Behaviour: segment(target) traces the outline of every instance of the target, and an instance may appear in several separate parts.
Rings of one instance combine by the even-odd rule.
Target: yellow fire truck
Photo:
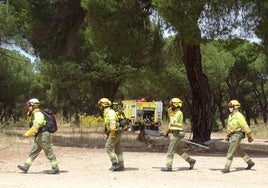
[[[131,120],[130,127],[132,131],[135,131],[144,128],[154,130],[159,130],[159,126],[161,125],[162,121],[163,104],[162,101],[154,101],[148,102],[144,99],[140,100],[126,100],[122,101],[123,107],[123,111],[127,119]]]

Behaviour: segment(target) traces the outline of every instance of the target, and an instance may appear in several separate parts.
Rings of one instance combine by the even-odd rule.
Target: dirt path
[[[47,175],[45,171],[50,169],[49,163],[42,152],[34,162],[28,174],[24,174],[20,173],[16,166],[23,163],[28,154],[32,141],[19,139],[14,142],[10,143],[1,144],[1,148],[6,148],[0,151],[0,188],[27,188],[36,187],[40,188],[47,187],[81,188],[86,187],[100,187],[104,188],[109,187],[147,188],[156,187],[183,187],[181,188],[208,187],[226,188],[235,187],[266,188],[268,185],[268,166],[267,153],[258,154],[253,152],[250,155],[257,165],[251,170],[243,170],[246,165],[242,159],[237,157],[235,158],[231,169],[231,173],[227,174],[223,174],[219,171],[223,168],[225,160],[225,154],[221,153],[216,153],[212,154],[208,153],[196,154],[190,153],[197,161],[194,170],[188,170],[189,165],[176,154],[174,161],[173,172],[161,172],[160,169],[165,163],[166,153],[134,152],[124,152],[126,170],[122,172],[111,172],[107,170],[111,165],[105,152],[104,149],[96,149],[65,147],[54,146],[54,150],[58,158],[61,171],[59,175]]]

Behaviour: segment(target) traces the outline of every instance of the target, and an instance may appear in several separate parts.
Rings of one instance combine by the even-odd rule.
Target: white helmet
[[[28,108],[29,106],[33,106],[35,108],[39,107],[40,103],[38,99],[34,98],[30,99],[28,102],[27,100],[27,104]]]

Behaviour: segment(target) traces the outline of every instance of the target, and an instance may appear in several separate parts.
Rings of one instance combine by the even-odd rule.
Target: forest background
[[[34,97],[38,98],[43,106],[48,106],[67,121],[72,121],[76,114],[87,116],[99,116],[100,112],[96,103],[100,97],[106,97],[114,101],[145,98],[149,101],[154,100],[163,100],[165,112],[172,97],[180,97],[183,102],[183,111],[193,133],[193,140],[197,142],[203,142],[210,139],[211,132],[225,127],[228,114],[227,104],[229,100],[236,99],[240,101],[244,113],[249,124],[267,124],[267,77],[268,66],[267,62],[268,48],[268,0],[238,1],[199,0],[186,1],[180,0],[97,0],[0,0],[0,100],[1,120],[3,124],[11,119],[17,121],[25,116],[25,102],[30,98]],[[33,61],[19,52],[7,48],[15,45],[37,58]],[[255,35],[261,40],[257,43],[247,41]],[[167,32],[173,33],[166,37]]]

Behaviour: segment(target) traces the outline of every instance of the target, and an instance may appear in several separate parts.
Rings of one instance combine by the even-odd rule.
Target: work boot
[[[52,170],[50,170],[46,173],[49,174],[59,174],[60,172],[58,167],[52,167]]]
[[[118,163],[112,163],[112,165],[109,170],[112,171],[119,171],[120,167]]]
[[[119,166],[118,172],[119,171],[124,171],[125,170],[124,166]]]
[[[29,168],[29,166],[27,166],[23,165],[25,166],[19,165],[16,166],[24,173],[28,173],[27,172]]]
[[[118,163],[119,167],[119,171],[124,171],[125,170],[124,163],[122,162],[120,162]]]
[[[172,171],[172,168],[170,167],[163,167],[162,166],[161,171],[168,172]]]
[[[244,169],[249,170],[256,164],[251,160],[250,161],[249,160],[247,164],[249,165]]]
[[[196,160],[192,159],[191,159],[189,163],[190,165],[189,170],[192,170],[193,169],[196,162]]]
[[[220,171],[223,173],[229,173],[230,171],[231,170],[227,167],[225,167]]]

